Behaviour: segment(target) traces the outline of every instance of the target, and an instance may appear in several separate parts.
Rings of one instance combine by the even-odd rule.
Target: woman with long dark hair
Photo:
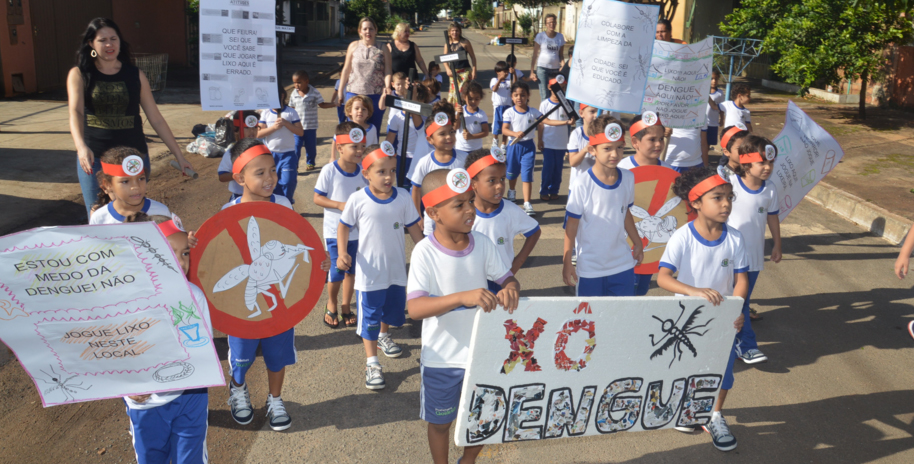
[[[100,157],[104,151],[117,146],[128,146],[136,149],[143,155],[147,180],[150,172],[149,154],[143,130],[143,123],[140,113],[141,107],[150,124],[183,168],[192,168],[191,164],[185,159],[167,123],[161,115],[153,98],[148,80],[144,73],[131,63],[129,46],[115,22],[106,18],[96,18],[89,23],[76,54],[76,66],[70,70],[67,80],[70,127],[78,155],[78,172],[80,184],[88,213],[99,194],[99,186],[95,174],[101,170]]]

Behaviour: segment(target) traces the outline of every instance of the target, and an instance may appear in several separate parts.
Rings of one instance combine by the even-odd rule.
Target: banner
[[[659,262],[662,257],[666,245],[674,232],[695,216],[688,214],[686,205],[672,190],[673,184],[680,174],[675,170],[661,166],[638,166],[630,170],[635,176],[635,201],[630,210],[643,245],[644,257],[641,264],[635,266],[635,273],[647,275],[656,274],[659,270]],[[629,238],[629,246],[633,245]]]
[[[643,111],[654,111],[659,115],[664,127],[677,128],[701,128],[705,126],[712,67],[712,40],[710,37],[693,44],[682,44],[660,41],[654,43],[651,65],[644,97]]]
[[[223,372],[212,342],[213,337],[207,315],[201,313],[169,244],[153,222],[128,224],[39,228],[0,238],[0,339],[13,351],[35,384],[44,407],[116,397],[225,385]]]
[[[276,56],[275,4],[274,0],[200,0],[199,11],[200,88],[202,109],[206,111],[213,110],[246,110],[279,108]]]
[[[743,299],[729,297],[717,308],[701,298],[675,297],[632,297],[628,298],[523,298],[513,315],[500,308],[490,313],[477,311],[456,425],[455,439],[458,446],[490,444],[670,428],[679,425],[702,425],[709,421],[736,335],[733,323],[741,312]]]
[[[651,54],[659,11],[659,5],[639,5],[610,0],[588,0],[583,4],[577,29],[575,51],[572,62],[567,95],[567,99],[605,110],[629,113],[640,113],[651,62]]]
[[[778,149],[778,156],[775,161],[770,181],[776,182],[779,198],[779,220],[783,221],[812,188],[837,166],[845,153],[837,141],[794,103],[789,100],[784,127],[773,141]]]

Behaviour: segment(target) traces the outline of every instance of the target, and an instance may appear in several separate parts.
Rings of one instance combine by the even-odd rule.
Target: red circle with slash
[[[650,236],[646,235],[641,239],[645,252],[645,257],[641,264],[635,267],[635,274],[647,275],[657,273],[659,269],[659,262],[667,242],[675,230],[683,226],[689,221],[695,218],[695,213],[688,214],[686,202],[681,201],[672,208],[667,206],[674,198],[678,198],[672,191],[673,184],[680,174],[675,170],[661,166],[639,166],[630,170],[635,176],[635,199],[634,206],[639,207],[648,213],[640,215],[648,217],[639,217],[633,212],[639,232],[646,229],[650,229]],[[668,217],[676,218],[676,225],[671,227],[672,222]],[[644,189],[653,183],[653,189]]]

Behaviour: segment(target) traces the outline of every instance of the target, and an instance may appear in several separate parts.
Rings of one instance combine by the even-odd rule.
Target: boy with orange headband
[[[705,298],[713,305],[718,306],[726,296],[747,297],[749,264],[745,243],[741,234],[726,224],[732,210],[733,190],[731,184],[717,174],[712,167],[690,169],[675,180],[673,190],[697,215],[696,219],[675,231],[667,245],[659,265],[658,286],[675,294]],[[729,451],[736,448],[737,442],[721,412],[728,392],[733,386],[733,366],[736,355],[734,338],[734,348],[731,353],[711,419],[701,427],[711,434],[714,446],[721,451]],[[684,424],[682,418],[675,428],[680,431],[689,433],[697,429],[702,418],[693,419],[694,424]],[[744,317],[741,313],[733,324],[738,332],[743,327]]]
[[[362,175],[368,180],[368,187],[355,192],[347,200],[339,221],[337,236],[338,243],[348,243],[351,229],[359,228],[359,244],[357,254],[352,256],[344,249],[340,249],[336,265],[339,270],[346,271],[355,266],[355,278],[354,287],[357,293],[358,317],[356,332],[362,339],[367,358],[365,387],[372,390],[383,389],[386,385],[377,354],[379,348],[387,357],[399,357],[403,351],[388,334],[389,326],[400,326],[405,323],[406,287],[407,282],[405,241],[403,229],[407,230],[415,243],[419,243],[423,238],[419,225],[420,217],[406,190],[396,187],[396,170],[397,160],[391,144],[367,146],[361,165]]]
[[[723,155],[720,159],[718,170],[718,174],[725,179],[730,180],[739,169],[738,151],[743,139],[751,134],[743,123],[738,123],[734,126],[725,127],[721,140],[721,147]]]
[[[98,200],[93,206],[89,224],[113,224],[125,222],[126,217],[138,212],[154,215],[171,216],[168,208],[162,203],[146,198],[147,176],[141,154],[136,149],[128,147],[115,147],[104,152],[101,157],[102,170],[97,175],[100,188]]]
[[[669,164],[660,159],[664,149],[664,128],[659,122],[655,112],[647,111],[642,114],[634,116],[630,130],[631,144],[635,151],[634,155],[625,158],[619,162],[618,167],[624,169],[631,169],[641,166],[659,166],[672,168]]]
[[[437,225],[433,233],[416,245],[411,256],[407,298],[410,317],[415,320],[423,320],[422,335],[420,402],[420,418],[428,423],[428,440],[433,463],[447,464],[451,423],[456,419],[462,385],[467,365],[467,356],[477,307],[488,313],[500,305],[510,313],[517,309],[520,285],[500,256],[495,246],[485,235],[472,230],[476,212],[473,202],[474,193],[470,185],[470,175],[463,168],[447,171],[434,171],[427,176],[422,188],[422,200],[427,212]],[[458,462],[464,464],[474,463],[483,446],[467,446]],[[487,280],[497,282],[502,288],[495,295],[487,289]]]

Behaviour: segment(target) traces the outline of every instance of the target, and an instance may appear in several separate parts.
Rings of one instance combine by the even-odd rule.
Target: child
[[[558,198],[558,194],[561,183],[565,152],[568,144],[569,128],[574,122],[563,108],[559,107],[546,119],[540,125],[538,129],[538,146],[542,149],[543,157],[542,178],[540,190],[540,198],[544,203]],[[545,114],[560,104],[558,97],[551,89],[552,85],[557,84],[564,86],[564,77],[549,79],[550,97],[542,101],[539,107],[539,113]]]
[[[492,92],[493,118],[493,135],[497,136],[502,134],[503,113],[512,106],[511,95],[511,91],[512,79],[509,70],[508,64],[504,61],[498,61],[495,66],[496,77],[492,78],[489,87]],[[523,77],[523,72],[515,69],[515,76],[519,79]],[[507,140],[507,135],[502,135],[500,143],[505,144]]]
[[[430,78],[426,78],[422,83],[428,90],[433,97],[429,103],[433,104],[440,101],[440,94],[441,84],[438,80]]]
[[[431,172],[423,186],[423,203],[438,226],[432,235],[416,245],[411,257],[408,285],[408,311],[413,320],[423,320],[421,357],[420,418],[428,423],[428,440],[433,463],[447,464],[450,439],[450,425],[456,419],[461,390],[467,364],[467,355],[476,312],[473,308],[478,307],[487,312],[494,311],[499,304],[511,313],[517,308],[520,286],[490,240],[482,234],[471,230],[475,213],[473,202],[474,192],[469,188],[468,173],[462,169]],[[458,462],[473,464],[483,446],[467,446]],[[487,290],[487,280],[500,283],[501,288],[496,295]]]
[[[337,234],[337,243],[349,243],[350,229],[358,227],[360,236],[357,254],[352,256],[344,249],[340,249],[337,264],[338,270],[347,271],[355,265],[355,280],[354,287],[357,292],[358,316],[356,333],[362,338],[367,358],[365,373],[365,387],[372,390],[384,389],[385,382],[377,354],[379,348],[387,357],[399,357],[403,351],[388,334],[389,326],[402,326],[405,322],[404,309],[406,302],[406,255],[403,228],[407,230],[414,242],[419,243],[423,238],[419,225],[420,218],[406,191],[395,186],[397,160],[375,145],[366,147],[366,154],[361,163],[362,175],[368,180],[368,187],[355,192],[348,199],[340,217]]]
[[[738,83],[731,88],[732,96],[731,101],[725,101],[719,107],[724,114],[724,126],[733,126],[739,123],[744,124],[749,132],[752,133],[752,128],[750,116],[750,110],[744,107],[751,101],[751,89],[746,83]]]
[[[570,134],[567,149],[569,159],[569,163],[571,167],[569,177],[569,193],[575,184],[577,179],[583,175],[593,167],[595,162],[593,156],[587,148],[589,144],[589,136],[594,135],[589,133],[590,127],[590,123],[597,117],[598,109],[581,103],[579,106],[579,114],[583,122],[583,126],[575,128]]]
[[[306,153],[306,170],[310,171],[316,169],[316,133],[318,126],[318,107],[325,109],[339,107],[337,101],[325,103],[321,95],[310,83],[308,72],[300,69],[292,75],[293,85],[292,94],[289,99],[289,105],[296,110],[302,124],[303,134],[295,136],[297,154],[299,158],[303,147]]]
[[[538,222],[524,213],[522,209],[513,203],[504,201],[503,196],[505,188],[506,160],[504,151],[493,144],[491,151],[482,149],[471,152],[465,162],[475,196],[474,204],[476,211],[476,218],[472,229],[488,237],[495,245],[502,260],[515,277],[540,238],[541,232]],[[526,239],[520,252],[515,257],[514,250],[514,237],[522,233]],[[492,293],[496,293],[502,288],[496,282],[488,281],[488,288]]]
[[[296,150],[296,136],[300,137],[304,134],[302,126],[297,112],[284,104],[280,110],[271,109],[263,111],[257,127],[256,138],[262,139],[273,155],[278,178],[276,185],[277,192],[294,204],[294,193],[297,185],[300,151]],[[280,102],[287,101],[285,89],[280,86],[279,90]]]
[[[699,166],[708,166],[709,162],[708,157],[707,144],[702,141],[703,134],[701,129],[695,128],[672,128],[670,133],[665,160],[669,167],[680,173],[682,173]],[[662,124],[658,119],[657,124]]]
[[[463,97],[466,104],[455,109],[458,114],[458,118],[465,120],[466,130],[458,129],[456,136],[456,142],[455,149],[465,158],[471,151],[483,148],[483,139],[489,134],[490,130],[487,113],[478,106],[483,96],[483,90],[481,85],[474,81],[470,81],[466,87]],[[461,126],[458,119],[458,128]]]
[[[391,90],[386,90],[384,95],[379,100],[379,110],[383,111],[387,109],[385,98],[387,94],[391,95],[397,98],[407,99],[409,84],[406,74],[402,72],[397,72],[391,76]],[[402,117],[403,111],[392,108],[388,113],[387,128],[387,132],[389,136],[391,123],[397,118]],[[396,136],[393,140],[389,140],[393,145],[395,149],[399,146],[399,141]]]
[[[349,121],[355,122],[364,130],[365,136],[365,145],[378,144],[379,137],[378,128],[371,123],[372,116],[374,109],[370,98],[364,95],[355,95],[346,102],[345,107],[345,113]],[[338,152],[335,141],[331,148],[331,162],[336,160]]]
[[[443,84],[443,77],[440,73],[440,68],[439,64],[434,61],[431,61],[428,66],[428,73],[426,77],[435,79],[439,84],[439,91]],[[440,99],[440,91],[435,93],[434,99],[436,100]]]
[[[747,128],[740,122],[735,126],[729,126],[724,128],[721,144],[723,155],[720,159],[718,169],[718,174],[726,180],[730,181],[732,176],[736,175],[735,172],[739,170],[739,166],[738,151],[743,139],[749,135]]]
[[[417,147],[422,155],[428,152],[427,143],[423,130],[421,130],[424,124],[424,118],[418,114],[411,114],[410,117],[413,123],[409,125],[409,133],[406,150],[406,156],[405,163],[397,168],[407,173],[411,171],[412,162],[416,154]],[[386,141],[399,144],[400,140],[399,134],[403,133],[404,124],[406,120],[404,111],[391,109],[390,114],[391,114],[387,131]],[[427,88],[423,85],[419,84],[414,86],[414,97],[416,101],[427,102],[431,97]],[[402,188],[410,188],[411,184],[408,177],[406,177]],[[400,150],[399,145],[395,145],[395,150],[399,160]]]
[[[649,111],[641,115],[635,115],[632,120],[632,125],[630,129],[631,143],[635,151],[634,155],[625,158],[619,162],[618,167],[629,170],[640,166],[661,166],[670,168],[669,164],[660,159],[665,145],[664,136],[664,128],[654,113]],[[648,121],[654,121],[653,125],[648,124]],[[647,120],[643,118],[649,114],[654,116],[648,116]]]
[[[529,93],[529,86],[523,82],[515,82],[511,88],[511,96],[514,106],[506,110],[503,115],[502,133],[508,136],[507,161],[507,176],[510,186],[508,201],[515,201],[517,178],[520,174],[523,185],[524,212],[533,217],[535,213],[531,204],[533,174],[535,155],[537,148],[534,142],[535,130],[531,131],[518,142],[511,144],[514,139],[520,137],[525,130],[534,124],[541,114],[537,109],[528,107]]]
[[[914,230],[914,226],[912,226],[908,233],[897,258],[894,266],[895,274],[899,279],[904,279],[908,273],[910,257],[914,248],[914,234],[910,230]],[[914,320],[907,323],[907,328],[910,336],[914,339]]]
[[[675,232],[669,241],[659,264],[658,286],[677,295],[703,297],[716,306],[727,296],[747,297],[748,291],[748,279],[746,274],[749,267],[744,240],[740,232],[726,225],[730,214],[733,196],[732,186],[709,167],[692,169],[677,178],[673,190],[697,215],[696,219]],[[734,349],[731,353],[711,419],[703,428],[711,435],[714,446],[721,451],[729,451],[736,448],[737,442],[721,412],[728,392],[733,386]],[[744,317],[741,313],[733,324],[737,332],[742,328]],[[698,426],[676,426],[677,431],[693,432]],[[678,277],[674,278],[673,273],[678,271]]]
[[[724,100],[723,92],[717,87],[721,76],[719,71],[715,69],[712,72],[710,92],[708,102],[706,109],[706,126],[703,130],[705,138],[703,139],[705,151],[709,151],[710,147],[718,144],[718,130],[721,118],[720,104],[722,104]]]
[[[622,122],[608,115],[601,115],[590,123],[591,136],[587,148],[596,160],[594,166],[572,186],[569,194],[565,231],[563,261],[563,279],[567,286],[576,286],[576,296],[634,296],[634,267],[643,259],[643,245],[629,209],[634,201],[634,176],[630,171],[617,168],[625,146]],[[571,262],[572,248],[577,252],[577,268]],[[630,248],[625,238],[631,239],[634,247]]]
[[[354,327],[357,321],[350,308],[354,287],[354,269],[342,271],[335,267],[338,253],[337,229],[342,210],[350,196],[367,185],[365,178],[360,174],[360,165],[364,150],[364,132],[356,123],[347,121],[337,126],[336,131],[337,146],[339,150],[339,159],[323,167],[315,185],[314,204],[324,208],[323,225],[324,239],[332,267],[328,274],[327,289],[329,299],[323,323],[332,329],[339,328],[340,322],[338,318],[341,314],[342,323],[347,327]],[[358,248],[358,228],[350,231],[349,240],[344,246],[350,255],[356,255]],[[337,296],[342,282],[343,303],[339,306]],[[340,311],[336,310],[341,305]]]
[[[140,152],[133,148],[127,147],[114,147],[104,152],[101,157],[102,170],[96,174],[100,188],[97,202],[93,205],[89,225],[125,223],[125,218],[134,213],[141,212],[151,215],[171,216],[168,208],[162,203],[146,198],[147,176]]]
[[[779,224],[778,193],[774,182],[766,182],[771,176],[778,149],[767,138],[751,135],[742,140],[739,150],[739,166],[737,175],[730,178],[735,197],[730,216],[727,222],[728,226],[737,229],[744,238],[749,267],[747,295],[744,302],[743,313],[745,321],[742,329],[737,335],[737,356],[748,365],[767,361],[767,357],[759,350],[751,323],[749,308],[749,301],[759,274],[763,268],[766,224],[771,232],[773,243],[771,262],[778,263],[781,259],[781,244]]]

